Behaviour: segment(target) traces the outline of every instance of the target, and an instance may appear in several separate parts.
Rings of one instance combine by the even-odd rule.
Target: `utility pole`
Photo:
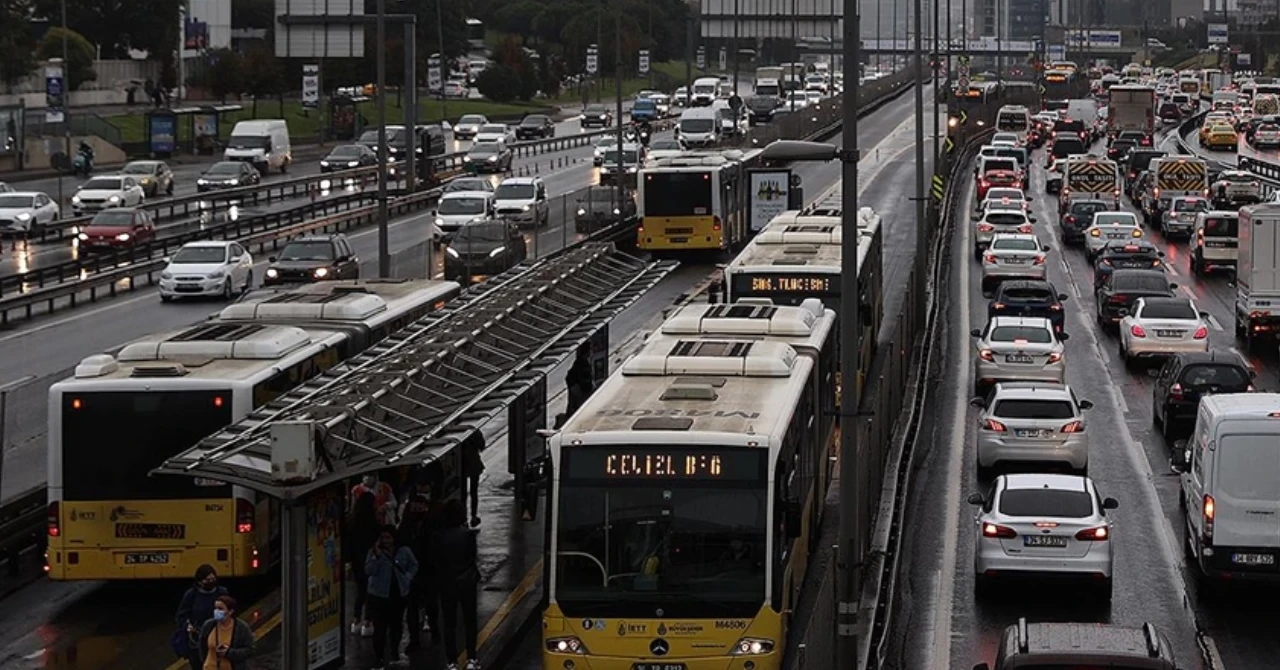
[[[731,48],[733,52],[733,77],[734,95],[739,95],[740,58],[739,49],[739,41],[741,20],[740,17],[740,0],[734,0],[734,27],[733,36],[731,42]]]
[[[444,0],[435,0],[437,17],[437,28],[438,46],[440,58],[440,88],[439,93],[442,109],[442,119],[446,121],[448,117],[447,108],[447,98],[444,93],[444,82],[447,80],[450,69],[448,65],[448,57],[446,54],[443,29],[442,8]]]
[[[686,69],[685,73],[686,99],[686,105],[690,105],[689,100],[691,99],[693,82],[692,73],[694,57],[694,46],[695,38],[693,17],[689,17],[686,21]]]
[[[916,235],[916,257],[914,265],[916,269],[915,286],[916,295],[922,295],[925,282],[921,270],[926,266],[927,250],[927,236],[926,199],[929,195],[926,184],[924,141],[923,96],[923,85],[924,77],[923,64],[922,5],[921,0],[914,0],[914,21],[915,43],[914,47],[915,100],[915,163],[916,191],[915,197],[917,226]],[[922,300],[920,309],[924,309]]]
[[[62,105],[64,132],[64,141],[66,157],[69,165],[74,165],[74,157],[72,151],[72,140],[70,106],[70,99],[71,90],[69,78],[70,70],[68,43],[68,29],[66,0],[61,0],[60,6],[62,30],[61,44],[62,56]],[[63,202],[63,171],[59,170],[58,175],[58,188],[59,208],[65,207],[67,203]],[[181,49],[177,55],[181,59]]]
[[[599,47],[603,47],[602,36],[602,20],[604,9],[604,4],[605,0],[601,0],[600,8],[597,11],[597,39],[596,43]],[[596,103],[601,102],[603,82],[603,71],[597,64],[597,72],[596,76],[597,82],[597,88]],[[621,116],[619,115],[618,123],[621,123]]]
[[[379,277],[386,278],[391,276],[389,245],[389,219],[387,187],[388,165],[386,87],[386,50],[381,46],[386,44],[386,17],[385,0],[376,0],[376,32],[378,57],[376,66],[377,86],[377,104],[379,116],[378,141],[378,259]]]
[[[858,0],[843,0],[843,56],[846,80],[843,96],[843,136],[841,158],[842,227],[841,294],[847,298],[840,301],[840,327],[847,344],[840,348],[841,382],[839,479],[840,513],[838,533],[838,657],[834,667],[855,668],[859,666],[856,630],[859,594],[862,582],[862,566],[866,535],[860,501],[864,488],[858,484],[863,470],[859,461],[857,414],[860,402],[856,378],[861,335],[859,289],[857,265],[858,233],[858,162],[860,155],[858,144],[859,71],[861,60],[860,22]]]
[[[626,180],[624,141],[622,77],[623,66],[621,40],[621,27],[622,5],[621,0],[615,0],[614,12],[615,16],[615,80],[617,89],[616,95],[617,135],[617,173],[619,202],[624,193]]]

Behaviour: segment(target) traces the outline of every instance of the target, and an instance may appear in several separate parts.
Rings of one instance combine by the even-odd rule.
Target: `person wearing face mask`
[[[390,484],[380,479],[377,473],[370,473],[363,476],[361,481],[352,490],[352,501],[357,500],[362,493],[369,492],[374,494],[378,524],[395,526],[398,504],[393,490]]]
[[[177,611],[176,620],[179,633],[185,635],[186,647],[184,655],[193,670],[201,670],[203,654],[196,643],[197,634],[204,623],[213,618],[217,598],[228,595],[227,589],[219,585],[216,571],[211,565],[203,564],[198,567],[194,576],[194,584],[184,593]]]
[[[248,659],[254,654],[255,646],[254,635],[249,625],[236,617],[237,605],[236,600],[226,594],[216,599],[212,618],[202,626],[198,640],[198,648],[202,655],[203,664],[200,670],[249,670]]]
[[[394,527],[385,526],[381,531],[376,545],[368,551],[365,564],[365,571],[368,576],[368,605],[372,612],[374,625],[373,640],[375,659],[373,670],[384,670],[388,655],[394,663],[400,660],[400,645],[403,634],[403,616],[405,603],[410,595],[414,578],[419,570],[418,561],[409,547],[397,545]]]

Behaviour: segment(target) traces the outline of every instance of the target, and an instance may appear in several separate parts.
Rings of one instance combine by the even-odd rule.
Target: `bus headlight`
[[[545,645],[547,650],[553,653],[586,655],[588,652],[585,646],[579,638],[575,636],[567,636],[565,637],[550,638],[546,640]]]
[[[736,656],[753,655],[760,655],[772,653],[776,645],[773,640],[758,638],[742,638],[735,645],[730,654]]]

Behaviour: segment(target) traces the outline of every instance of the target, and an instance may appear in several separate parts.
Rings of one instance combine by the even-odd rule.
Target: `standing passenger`
[[[371,637],[374,631],[372,617],[368,616],[366,609],[368,579],[365,570],[365,555],[369,548],[376,542],[380,527],[377,521],[375,496],[372,492],[366,491],[356,498],[345,529],[344,536],[345,543],[344,554],[351,567],[352,576],[355,582],[356,591],[351,629],[351,634],[359,634],[364,637]]]
[[[459,614],[461,610],[465,649],[467,654],[466,670],[480,670],[477,648],[477,589],[479,578],[477,566],[476,531],[467,528],[466,510],[460,501],[450,500],[445,509],[445,527],[436,533],[431,552],[439,588],[444,627],[443,633],[449,670],[457,670]]]

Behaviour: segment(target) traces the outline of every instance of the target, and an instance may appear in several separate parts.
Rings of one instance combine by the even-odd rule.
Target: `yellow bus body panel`
[[[652,251],[675,250],[718,250],[724,248],[724,237],[723,230],[716,230],[713,216],[693,216],[671,217],[645,216],[642,221],[642,229],[638,234],[637,244],[640,249]]]

